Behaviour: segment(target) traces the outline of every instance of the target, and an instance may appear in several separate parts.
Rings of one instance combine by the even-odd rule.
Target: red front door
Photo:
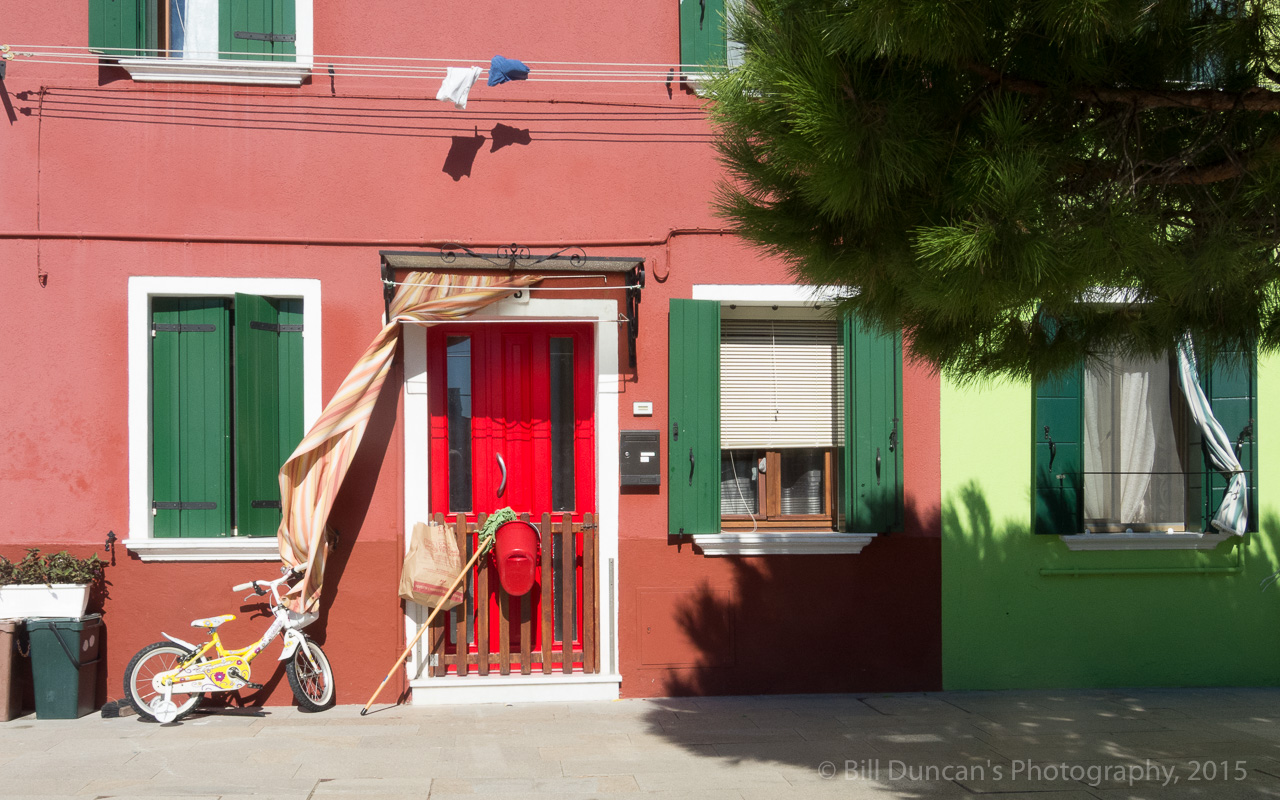
[[[595,510],[594,377],[593,331],[590,324],[520,323],[438,325],[429,330],[428,351],[431,428],[431,510],[452,520],[461,513],[469,520],[507,506],[537,523],[548,512],[558,521],[567,512],[576,523]],[[543,542],[543,559],[553,557],[554,592],[537,585],[527,598],[506,598],[498,589],[497,575],[490,566],[489,581],[471,580],[466,625],[469,652],[476,653],[482,640],[495,655],[501,644],[500,619],[520,619],[526,612],[532,615],[532,651],[542,650],[544,619],[552,619],[554,650],[560,653],[565,641],[581,647],[582,613],[581,537],[575,539],[575,567],[566,575],[563,553],[550,552],[561,545]],[[457,653],[457,619],[447,626],[446,652]],[[513,625],[507,635],[509,647],[519,650],[520,625]],[[552,615],[540,613],[544,597],[556,606]],[[479,584],[487,583],[487,599],[475,596]],[[562,614],[565,598],[573,604],[574,614]],[[487,624],[488,636],[478,636],[478,625]],[[572,619],[572,631],[564,631],[563,619]],[[475,613],[478,605],[487,606],[488,613]]]

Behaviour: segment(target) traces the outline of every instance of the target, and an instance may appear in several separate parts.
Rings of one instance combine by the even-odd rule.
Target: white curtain
[[[1095,526],[1180,526],[1185,517],[1185,490],[1180,445],[1171,404],[1171,377],[1168,359],[1133,359],[1117,357],[1091,363],[1084,372],[1084,502],[1086,523]]]
[[[1189,337],[1182,339],[1177,348],[1179,382],[1186,399],[1191,415],[1200,429],[1210,459],[1216,469],[1231,476],[1223,501],[1211,522],[1212,526],[1225,533],[1243,535],[1247,526],[1247,484],[1241,463],[1237,458],[1232,443],[1212,412],[1212,408],[1199,383],[1196,361]]]

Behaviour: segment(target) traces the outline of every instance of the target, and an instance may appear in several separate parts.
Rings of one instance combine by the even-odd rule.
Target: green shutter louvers
[[[698,73],[697,66],[722,66],[726,64],[725,0],[685,0],[679,4],[681,59],[684,74]]]
[[[242,536],[275,536],[281,519],[278,471],[302,437],[302,344],[301,301],[236,294],[235,299],[235,377],[236,509],[237,533]]]
[[[230,375],[229,302],[219,298],[154,298],[152,308],[152,493],[153,529],[155,537],[198,537],[225,536],[230,533],[232,514],[230,468]]]
[[[296,20],[294,0],[219,0],[219,46],[224,58],[262,60],[295,60]]]
[[[848,532],[879,533],[900,529],[902,524],[903,490],[901,367],[901,336],[899,332],[885,334],[862,324],[851,316],[842,320],[844,347],[845,440],[842,459],[843,483],[844,530]]]
[[[669,521],[669,535],[720,533],[719,481],[720,477],[720,405],[719,372],[720,306],[714,301],[674,299],[670,301],[669,334],[669,417],[667,437]]]
[[[89,0],[88,8],[89,24],[89,50],[110,57],[134,57],[153,55],[157,40],[157,20],[155,3],[147,0]]]
[[[1083,532],[1083,367],[1078,366],[1059,377],[1037,382],[1035,391],[1032,435],[1035,491],[1034,506],[1035,530],[1036,534],[1075,534]]]

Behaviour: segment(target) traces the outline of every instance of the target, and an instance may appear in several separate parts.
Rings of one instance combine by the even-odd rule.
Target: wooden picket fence
[[[583,673],[598,673],[598,533],[592,513],[583,515],[583,522],[573,522],[568,513],[555,520],[546,512],[538,525],[542,547],[536,583],[529,593],[515,600],[502,588],[490,559],[486,556],[472,569],[463,603],[437,618],[429,631],[429,676],[478,674],[484,676],[495,670],[502,675],[511,675],[513,667],[523,674],[562,672],[569,675],[578,666]],[[468,523],[461,514],[451,524],[464,560],[474,553],[477,532],[488,516],[479,513],[477,523]],[[561,576],[562,598],[554,596],[556,566]],[[498,635],[490,636],[495,611],[498,617]],[[436,524],[449,525],[442,513],[434,515]],[[561,604],[559,619],[554,618],[557,598]],[[538,601],[537,621],[533,613],[535,595]],[[528,523],[528,513],[519,517]]]

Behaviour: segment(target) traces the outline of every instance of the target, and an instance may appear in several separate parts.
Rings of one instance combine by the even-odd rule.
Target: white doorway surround
[[[615,300],[508,298],[467,319],[474,322],[520,319],[577,320],[595,323],[595,411],[599,568],[597,607],[600,613],[598,642],[600,671],[596,674],[480,675],[427,677],[424,659],[428,636],[421,639],[405,663],[414,705],[608,700],[618,698],[621,678],[617,670],[617,587],[619,491],[619,425],[618,304]],[[403,333],[405,374],[404,548],[408,548],[408,533],[416,522],[429,520],[429,423],[426,326],[406,325]],[[407,642],[427,617],[426,608],[409,602],[404,619]]]

